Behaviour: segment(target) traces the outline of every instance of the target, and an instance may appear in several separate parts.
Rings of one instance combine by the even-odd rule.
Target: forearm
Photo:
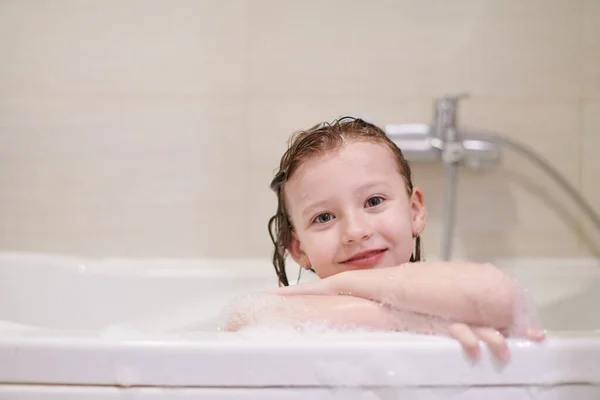
[[[381,313],[371,314],[365,312],[369,304],[376,304],[366,299],[348,296],[325,296],[315,295],[288,297],[261,295],[238,299],[227,314],[226,330],[235,331],[247,327],[263,325],[269,326],[282,325],[298,327],[309,325],[334,327],[358,325],[378,329],[385,329],[389,328]]]
[[[341,284],[334,290],[390,305],[398,309],[437,316],[451,320],[463,322],[468,324],[504,328],[510,327],[514,323],[515,303],[520,294],[518,286],[512,278],[500,270],[490,265],[458,262],[448,263],[423,262],[406,264],[398,267],[343,272],[348,276],[335,280]]]
[[[238,299],[235,304],[230,306],[222,328],[227,331],[237,331],[246,327],[282,325],[297,327],[314,326],[333,328],[362,328],[378,330],[409,331],[417,333],[442,334],[448,334],[448,322],[431,316],[393,309],[363,298],[350,296],[343,296],[304,295],[289,297],[271,296],[258,298]]]

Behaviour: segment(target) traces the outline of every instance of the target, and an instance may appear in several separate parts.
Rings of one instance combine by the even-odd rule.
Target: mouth
[[[356,254],[341,263],[347,264],[377,259],[388,249],[386,247],[381,249],[376,249],[364,251]]]

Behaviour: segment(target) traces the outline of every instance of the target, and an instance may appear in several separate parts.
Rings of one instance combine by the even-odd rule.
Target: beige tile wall
[[[267,186],[291,131],[345,114],[360,115],[380,124],[430,120],[433,98],[448,92],[470,92],[459,113],[463,124],[501,132],[536,148],[600,209],[600,157],[595,156],[600,143],[600,4],[597,0],[570,0],[344,1],[208,0],[200,1],[6,1],[0,1],[0,250],[42,251],[102,256],[271,256],[266,225],[276,203]],[[584,256],[600,252],[600,240],[564,194],[532,164],[510,152],[505,154],[503,168],[488,174],[460,171],[456,256],[487,260],[507,256]],[[417,184],[424,188],[430,216],[424,242],[428,256],[438,255],[441,226],[442,183],[440,166],[414,165]]]

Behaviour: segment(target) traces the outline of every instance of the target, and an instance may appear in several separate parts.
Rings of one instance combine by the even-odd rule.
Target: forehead
[[[331,190],[338,190],[342,188],[350,188],[364,184],[369,180],[377,178],[403,181],[397,167],[396,160],[385,144],[362,141],[351,141],[345,143],[342,147],[305,161],[293,175],[286,185],[286,190],[292,198],[298,198],[305,199],[315,193],[322,194]]]

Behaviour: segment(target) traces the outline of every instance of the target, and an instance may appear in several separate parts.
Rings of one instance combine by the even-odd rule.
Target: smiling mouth
[[[377,250],[373,250],[362,252],[342,262],[343,263],[347,263],[365,259],[375,256],[388,250],[386,249],[375,249]]]

